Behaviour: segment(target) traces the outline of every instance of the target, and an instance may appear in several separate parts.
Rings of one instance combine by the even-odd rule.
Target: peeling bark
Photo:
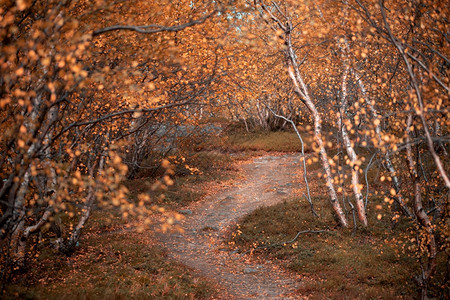
[[[348,227],[348,223],[338,200],[333,181],[331,172],[331,168],[328,160],[328,156],[323,141],[321,131],[321,123],[322,121],[319,112],[310,97],[309,97],[307,88],[303,81],[297,65],[295,55],[290,40],[290,36],[287,37],[288,43],[288,68],[289,74],[294,84],[296,93],[300,96],[312,115],[314,120],[314,136],[319,148],[319,153],[324,171],[325,171],[326,179],[330,197],[330,202],[335,212],[339,222],[344,227]],[[302,89],[299,89],[301,85]]]

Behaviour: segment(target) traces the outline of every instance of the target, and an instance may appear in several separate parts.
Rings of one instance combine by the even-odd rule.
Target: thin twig
[[[306,198],[310,205],[312,213],[314,216],[319,217],[319,216],[315,210],[312,201],[310,193],[309,183],[307,177],[307,170],[305,157],[304,148],[304,143],[300,133],[299,132],[295,124],[292,120],[285,117],[281,115],[276,114],[265,102],[264,104],[274,116],[282,119],[291,124],[295,131],[301,143],[301,152],[304,172],[304,176],[303,177],[305,182],[307,193]]]
[[[372,156],[364,172],[365,176],[366,187],[365,204],[365,210],[367,207],[369,191],[369,187],[368,176],[367,177],[368,171],[369,169],[375,156],[377,155],[379,151],[376,151]]]
[[[259,246],[255,248],[250,249],[242,253],[241,255],[244,255],[251,252],[255,250],[262,249],[273,248],[281,246],[283,246],[294,243],[298,238],[301,234],[312,233],[317,233],[330,232],[330,230],[306,230],[302,231],[299,231],[294,238],[288,241],[282,243],[278,243],[269,245]]]

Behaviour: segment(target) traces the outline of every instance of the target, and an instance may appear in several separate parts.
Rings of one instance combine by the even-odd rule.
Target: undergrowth
[[[97,222],[92,222],[74,254],[69,257],[58,254],[49,249],[45,249],[34,258],[33,269],[29,270],[27,276],[18,276],[7,286],[1,298],[6,299],[209,299],[214,293],[213,285],[204,278],[193,276],[190,270],[168,258],[165,250],[153,243],[153,238],[147,233],[139,233],[122,229],[114,230],[122,227],[114,227],[109,220],[105,223],[100,217],[96,217]]]
[[[313,201],[320,218],[313,217],[307,201],[295,199],[269,207],[259,208],[245,217],[230,235],[228,242],[242,252],[251,252],[259,256],[278,261],[285,267],[305,277],[299,292],[314,299],[333,298],[414,298],[416,294],[416,284],[413,278],[419,271],[417,260],[413,255],[400,252],[400,248],[396,242],[409,235],[404,233],[412,227],[408,222],[392,223],[389,208],[383,206],[380,212],[379,204],[385,202],[374,194],[367,209],[371,228],[358,230],[334,228],[336,223],[330,210],[326,194],[326,187],[320,186],[310,177],[310,184],[319,194],[314,194]],[[93,213],[79,246],[71,257],[62,256],[47,248],[37,249],[32,259],[34,268],[25,276],[18,274],[6,288],[1,298],[52,299],[199,299],[212,297],[215,290],[209,281],[191,274],[189,269],[170,260],[162,247],[154,244],[151,234],[123,230],[126,222],[112,213],[98,210]],[[241,131],[224,132],[222,137],[209,140],[183,141],[183,146],[167,157],[173,167],[174,184],[163,190],[153,190],[155,180],[165,171],[159,167],[161,158],[150,158],[142,165],[155,166],[155,169],[141,169],[133,179],[124,182],[129,191],[129,198],[136,199],[138,194],[147,193],[155,204],[176,210],[202,198],[206,192],[204,186],[207,182],[228,180],[234,175],[233,160],[246,159],[269,151],[284,152],[299,152],[301,145],[295,133],[290,131],[270,132],[245,132]],[[317,173],[321,168],[317,153],[313,153],[312,135],[304,133],[309,172]],[[376,180],[380,174],[380,168],[374,160],[374,166],[369,170],[368,179],[376,192],[386,188]],[[438,257],[439,268],[436,282],[444,278],[446,257],[440,253]],[[438,297],[441,290],[448,292],[436,283],[431,289],[431,295]],[[300,231],[307,230],[325,231],[318,233],[304,233],[291,243],[287,243]],[[340,150],[328,145],[330,157],[336,158]],[[368,149],[359,149],[367,158],[373,153]],[[369,161],[364,161],[362,165],[363,170]],[[380,214],[384,216],[380,220],[376,217]],[[346,186],[350,179],[345,178]]]
[[[215,288],[207,279],[196,276],[186,267],[169,259],[163,247],[154,243],[155,238],[148,232],[140,233],[127,228],[127,221],[120,217],[120,210],[95,208],[73,255],[69,257],[60,254],[49,247],[49,241],[46,236],[50,232],[43,232],[42,248],[38,246],[28,264],[34,267],[23,274],[16,274],[6,286],[0,298],[11,299],[209,299],[215,292]],[[232,171],[231,159],[217,151],[202,151],[172,156],[168,159],[174,167],[174,184],[163,190],[152,190],[156,178],[147,174],[145,169],[135,179],[122,182],[129,190],[128,197],[137,201],[139,193],[149,194],[153,204],[171,209],[175,209],[201,199],[206,191],[198,187],[210,181],[220,181],[228,179]]]
[[[280,262],[285,268],[302,275],[305,279],[299,291],[300,294],[309,296],[313,299],[355,299],[392,298],[415,299],[417,294],[414,276],[420,273],[418,262],[413,253],[402,253],[396,243],[401,240],[411,224],[404,220],[394,225],[388,215],[388,210],[382,211],[383,217],[379,221],[375,212],[380,210],[373,204],[368,207],[370,228],[357,230],[329,227],[336,223],[333,219],[327,198],[318,196],[312,199],[321,218],[314,217],[306,200],[291,200],[269,207],[261,207],[243,218],[229,236],[228,243],[242,252],[250,252]],[[442,252],[438,258],[439,262],[438,273],[445,274],[446,258]],[[437,282],[431,289],[431,294],[437,297],[441,296],[442,286]],[[289,243],[299,231],[324,231],[319,233],[303,233],[293,242]]]
[[[257,132],[233,132],[229,133],[224,143],[225,148],[232,151],[256,151],[260,150],[265,151],[288,152],[301,152],[301,144],[297,135],[292,131],[279,131],[275,132],[271,131],[259,131]],[[305,152],[313,151],[310,145],[312,144],[312,137],[308,134],[301,134],[305,144]]]
[[[154,203],[158,205],[163,205],[173,209],[184,206],[201,199],[207,192],[203,187],[209,182],[219,182],[228,180],[236,170],[233,166],[233,161],[229,156],[214,150],[208,151],[193,152],[181,151],[169,156],[168,158],[174,171],[173,177],[173,185],[167,186],[163,189],[155,189],[154,185],[158,178],[146,176],[145,170],[138,174],[135,179],[128,180],[123,183],[129,191],[129,197],[136,200],[138,195],[144,193],[148,194]],[[155,164],[160,164],[160,162],[155,162]]]

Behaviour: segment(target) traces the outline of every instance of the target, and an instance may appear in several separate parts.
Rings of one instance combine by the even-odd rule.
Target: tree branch
[[[310,194],[309,181],[308,183],[307,174],[307,170],[305,154],[304,149],[304,142],[295,124],[292,120],[285,117],[281,115],[276,114],[265,102],[264,104],[275,117],[280,118],[291,124],[299,139],[301,143],[301,152],[302,156],[301,156],[303,164],[304,174],[303,178],[304,178],[305,183],[307,191],[307,195],[305,195],[305,197],[309,203],[313,215],[317,217],[319,217],[319,216],[315,210],[313,204]]]
[[[175,32],[180,31],[188,27],[191,27],[203,23],[209,18],[217,12],[215,9],[214,11],[207,15],[201,18],[196,20],[192,20],[186,23],[178,25],[172,26],[166,26],[154,24],[133,26],[134,25],[115,25],[96,30],[92,34],[93,37],[100,35],[107,32],[120,30],[133,31],[140,33],[147,34],[152,34],[160,32]]]

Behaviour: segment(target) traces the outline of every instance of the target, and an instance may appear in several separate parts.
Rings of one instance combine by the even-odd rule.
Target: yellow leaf
[[[48,67],[50,65],[51,59],[48,57],[46,57],[41,60],[42,65]]]
[[[161,164],[163,168],[167,169],[168,168],[170,167],[170,162],[168,160],[164,159],[163,159]]]
[[[24,73],[24,69],[22,68],[20,68],[16,70],[15,74],[18,76],[22,76]]]
[[[114,165],[115,164],[117,164],[121,163],[122,159],[121,160],[120,156],[116,155],[113,160]]]
[[[19,148],[24,148],[25,146],[25,142],[22,140],[18,140],[18,143],[17,141]]]
[[[17,8],[21,11],[25,10],[27,7],[26,1],[24,0],[17,0],[16,2]]]

